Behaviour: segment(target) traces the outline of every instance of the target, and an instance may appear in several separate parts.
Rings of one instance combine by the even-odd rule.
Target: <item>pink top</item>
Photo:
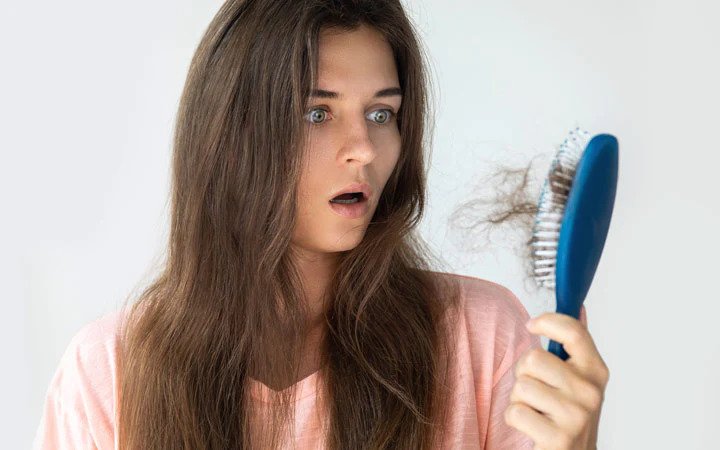
[[[452,382],[455,387],[451,399],[450,420],[443,449],[533,449],[533,440],[504,422],[504,414],[514,382],[514,365],[528,348],[541,346],[540,338],[529,333],[523,326],[530,317],[523,305],[509,289],[487,280],[455,274],[448,274],[457,278],[462,288],[462,316],[456,321],[455,336],[457,348],[456,368]],[[114,359],[116,350],[115,335],[121,311],[115,311],[85,325],[74,335],[62,356],[48,388],[40,423],[33,444],[33,449],[118,449],[113,420],[117,398],[117,383]],[[322,372],[317,371],[290,387],[297,389],[295,434],[293,440],[298,449],[322,449],[322,416],[317,413],[321,410],[322,392],[316,397],[316,383]],[[249,378],[250,394],[261,406],[274,391],[259,381]],[[584,306],[579,317],[587,325]]]

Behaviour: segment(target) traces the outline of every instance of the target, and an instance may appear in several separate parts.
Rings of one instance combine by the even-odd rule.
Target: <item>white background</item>
[[[586,303],[590,330],[611,372],[600,428],[599,449],[717,449],[715,429],[720,422],[720,339],[717,334],[720,215],[717,128],[720,122],[719,6],[713,1],[512,1],[494,2],[422,0],[405,2],[431,57],[437,110],[428,213],[420,231],[455,272],[493,280],[512,288],[534,316],[550,306],[523,289],[521,262],[508,251],[497,247],[481,254],[465,252],[448,227],[448,217],[457,204],[473,197],[473,183],[488,159],[519,164],[538,153],[552,153],[573,126],[616,135],[620,143],[620,177],[613,219],[605,250]],[[60,356],[74,333],[84,324],[114,309],[149,277],[165,243],[171,129],[190,60],[203,31],[220,6],[220,1],[167,0],[111,2],[45,1],[0,3],[0,276],[2,311],[0,329],[4,363],[0,375],[0,448],[29,448],[38,423],[45,392]]]

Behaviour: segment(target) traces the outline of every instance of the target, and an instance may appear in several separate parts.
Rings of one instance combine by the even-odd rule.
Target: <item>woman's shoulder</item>
[[[82,325],[75,333],[69,342],[69,346],[81,350],[93,347],[101,343],[112,342],[117,335],[118,329],[125,312],[125,309],[119,309],[104,314]]]
[[[494,324],[501,326],[517,322],[524,326],[525,322],[530,319],[527,309],[513,291],[501,284],[482,278],[454,273],[434,272],[437,276],[445,277],[459,286],[460,302],[461,308],[465,316],[474,322],[483,321],[485,325]]]
[[[126,310],[114,310],[86,323],[77,330],[70,340],[60,361],[59,369],[74,371],[82,380],[92,384],[103,382],[104,376],[110,376],[114,374],[116,353],[117,353],[120,328]]]
[[[528,311],[518,297],[506,286],[486,279],[453,273],[436,273],[441,276],[448,277],[458,285],[460,297],[458,312],[458,317],[452,317],[453,328],[467,344],[460,347],[469,355],[463,355],[476,362],[482,361],[482,366],[492,371],[493,385],[514,363],[524,351],[533,346],[541,347],[539,336],[531,334],[524,325],[530,318]]]

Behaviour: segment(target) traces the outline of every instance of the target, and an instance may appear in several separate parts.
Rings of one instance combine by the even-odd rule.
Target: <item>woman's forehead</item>
[[[394,56],[391,46],[379,32],[371,28],[361,27],[354,30],[322,35],[319,40],[318,57],[318,68],[321,74],[329,78],[357,74],[369,74],[378,73],[382,75],[392,74],[396,76],[396,69]]]
[[[350,31],[336,32],[325,35],[319,46],[318,75],[317,90],[322,91],[319,96],[326,98],[341,100],[350,96],[357,95],[365,97],[372,97],[379,93],[383,96],[388,96],[386,89],[399,87],[397,69],[392,49],[385,39],[375,30],[366,27]],[[395,91],[390,95],[398,95]]]

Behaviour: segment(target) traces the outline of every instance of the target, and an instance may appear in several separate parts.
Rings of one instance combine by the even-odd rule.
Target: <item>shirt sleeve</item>
[[[82,419],[68,415],[63,409],[56,396],[49,394],[46,398],[40,423],[36,433],[33,445],[33,450],[63,450],[86,449],[98,449],[89,431],[84,424]]]
[[[114,428],[113,424],[115,393],[114,355],[115,347],[113,335],[115,315],[107,315],[100,319],[85,325],[74,335],[64,352],[48,386],[40,419],[33,442],[33,450],[79,450],[112,449],[114,445]]]
[[[531,318],[524,306],[512,291],[500,285],[496,285],[496,291],[498,307],[502,313],[498,314],[495,330],[495,360],[498,361],[493,377],[490,406],[488,414],[487,429],[485,444],[485,450],[532,450],[534,443],[532,439],[520,431],[506,423],[504,417],[505,412],[510,402],[510,395],[515,382],[514,368],[520,357],[528,350],[535,347],[541,347],[541,342],[539,336],[531,334],[525,327],[525,323]]]
[[[46,393],[40,423],[37,429],[33,445],[33,450],[68,449],[97,449],[95,443],[87,427],[88,418],[83,410],[68,411],[69,404],[76,403],[74,399],[80,398],[81,386],[78,385],[79,381],[77,367],[74,363],[78,353],[78,335],[75,335],[67,347],[58,364]]]
[[[525,324],[530,318],[525,309],[517,298],[510,292],[512,302],[519,306],[518,310],[520,314],[517,321],[511,326],[520,343],[506,355],[504,359],[513,361],[509,364],[502,364],[496,382],[493,387],[487,438],[485,449],[489,450],[512,449],[533,449],[534,441],[523,433],[505,422],[504,414],[510,403],[510,395],[515,383],[515,367],[517,362],[523,354],[535,347],[542,348],[539,336],[531,333],[525,328]],[[582,306],[579,319],[587,327],[587,321],[585,307]]]

